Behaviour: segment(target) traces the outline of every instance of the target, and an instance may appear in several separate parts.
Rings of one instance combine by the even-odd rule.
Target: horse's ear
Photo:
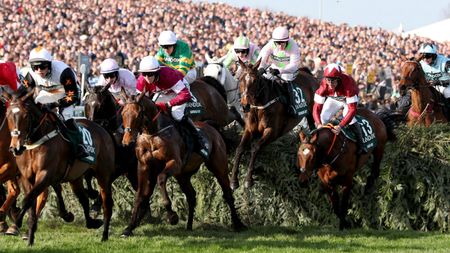
[[[260,64],[261,64],[262,58],[259,58],[257,62],[253,65],[253,69],[256,70],[259,68]]]
[[[227,55],[225,55],[223,56],[216,61],[221,64],[222,64],[227,57]]]
[[[33,90],[28,91],[28,93],[21,97],[20,100],[23,102],[27,100],[29,98],[34,95],[35,91],[35,88],[31,89]]]
[[[130,96],[126,93],[126,91],[124,87],[121,87],[121,92],[120,93],[125,99],[125,101],[128,101]]]
[[[138,95],[136,101],[139,103],[143,97],[144,97],[146,92],[144,88],[143,92]]]
[[[238,57],[238,61],[240,66],[244,68],[245,68],[249,67]]]
[[[317,136],[317,134],[313,134],[311,137],[309,142],[311,143],[315,143],[317,139],[318,134]]]
[[[109,83],[100,90],[101,93],[105,92],[107,90],[111,87],[112,83],[111,81],[110,83]]]
[[[305,143],[309,140],[307,140],[307,135],[302,131],[300,131],[299,134],[299,136],[301,143]]]

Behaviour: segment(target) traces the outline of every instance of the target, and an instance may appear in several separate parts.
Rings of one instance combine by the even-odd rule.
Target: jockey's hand
[[[57,103],[46,103],[48,104],[44,104],[43,103],[42,108],[47,111],[52,111],[60,105]]]
[[[261,68],[257,70],[257,75],[260,76],[261,76],[266,73],[266,70],[263,68]]]
[[[333,129],[331,129],[334,134],[338,135],[340,132],[341,131],[341,127],[338,125],[334,126],[333,125]]]
[[[324,126],[320,123],[316,123],[316,129],[319,129],[323,127]]]
[[[279,76],[280,74],[280,70],[275,68],[272,68],[268,71],[274,76]]]
[[[161,102],[157,102],[156,105],[159,109],[160,110],[167,113],[170,109],[170,106],[166,103]]]

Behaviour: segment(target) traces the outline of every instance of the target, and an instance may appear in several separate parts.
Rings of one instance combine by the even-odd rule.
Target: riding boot
[[[358,155],[362,154],[366,154],[368,152],[363,143],[363,139],[362,132],[360,124],[356,122],[355,124],[350,125],[356,136],[357,142],[358,151],[357,152]]]
[[[208,142],[206,139],[199,131],[195,126],[193,122],[188,116],[184,116],[180,123],[186,127],[192,134],[193,135],[195,140],[196,140],[198,153],[206,160],[208,159],[209,155]]]
[[[294,87],[292,82],[287,82],[288,99],[288,114],[292,115],[293,116],[297,116],[295,108],[295,100]]]
[[[89,152],[88,151],[84,144],[82,142],[82,138],[79,138],[79,140],[76,149],[76,153],[75,157],[78,158],[84,158],[89,156]],[[80,133],[80,131],[75,120],[73,119],[69,119],[64,122],[64,123],[68,130],[73,131],[77,131],[79,135]]]

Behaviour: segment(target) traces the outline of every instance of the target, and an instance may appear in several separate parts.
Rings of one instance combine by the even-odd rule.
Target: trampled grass
[[[119,238],[120,232],[124,229],[125,225],[113,224],[110,235],[110,240],[106,242],[100,242],[102,229],[96,230],[89,230],[83,227],[83,223],[65,224],[58,220],[51,221],[47,220],[40,222],[34,246],[30,248],[20,237],[0,236],[0,252],[44,252],[48,253],[89,252],[99,252],[103,253],[118,252],[134,252],[138,253],[149,252],[254,252],[262,253],[267,252],[422,252],[449,252],[450,246],[450,234],[446,233],[432,232],[354,229],[346,231],[340,231],[332,227],[253,227],[241,233],[232,232],[229,227],[209,225],[196,224],[193,231],[186,231],[183,222],[176,226],[162,225],[143,225],[137,228],[133,237],[127,238]]]

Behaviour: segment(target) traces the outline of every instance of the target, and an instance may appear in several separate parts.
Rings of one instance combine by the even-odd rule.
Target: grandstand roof
[[[404,33],[405,34],[414,34],[421,37],[425,37],[440,42],[450,41],[450,34],[448,30],[450,26],[450,18],[440,21],[421,27]]]

